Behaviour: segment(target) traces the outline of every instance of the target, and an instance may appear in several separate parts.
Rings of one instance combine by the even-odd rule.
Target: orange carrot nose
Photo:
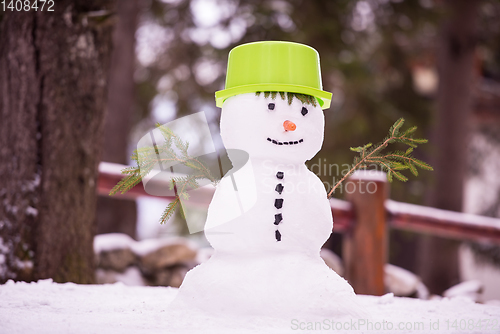
[[[283,124],[285,131],[294,131],[296,129],[296,125],[292,122],[288,120],[286,120]]]

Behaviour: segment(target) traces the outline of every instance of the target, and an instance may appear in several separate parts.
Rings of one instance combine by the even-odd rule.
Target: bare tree
[[[56,282],[71,281],[81,283],[93,282],[93,244],[97,170],[100,153],[106,98],[106,83],[111,43],[110,9],[114,6],[113,1],[79,0],[63,0],[54,2],[53,12],[37,10],[4,13],[0,18],[0,262],[0,283],[9,278],[28,280],[52,277]]]

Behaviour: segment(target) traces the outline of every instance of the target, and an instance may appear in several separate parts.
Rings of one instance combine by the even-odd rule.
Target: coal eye
[[[308,110],[304,107],[302,107],[301,113],[304,117],[308,112]]]
[[[268,106],[269,111],[270,110],[274,110],[275,106],[275,104],[273,103],[269,103]]]

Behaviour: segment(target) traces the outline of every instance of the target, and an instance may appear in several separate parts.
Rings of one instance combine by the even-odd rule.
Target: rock
[[[193,261],[196,257],[196,251],[189,246],[187,242],[181,239],[167,240],[156,239],[146,242],[144,241],[134,247],[134,252],[140,257],[139,265],[142,271],[147,275],[151,275],[157,271],[181,263]]]
[[[134,245],[135,241],[127,235],[118,233],[107,234],[99,235],[94,238],[94,251],[96,255],[96,263],[98,268],[117,271],[118,272],[123,272],[130,266],[136,262],[136,257],[130,247]]]
[[[481,281],[475,280],[469,280],[471,281],[466,281],[458,284],[444,291],[443,296],[448,298],[463,297],[469,298],[475,302],[482,302],[482,295],[484,287]]]
[[[195,266],[195,262],[190,262],[192,263],[188,263],[176,265],[170,267],[164,268],[158,271],[153,275],[151,277],[149,281],[150,285],[157,286],[169,286],[178,288],[182,283],[187,272]]]
[[[197,251],[183,238],[167,239],[150,239],[137,242],[125,234],[113,233],[96,236],[94,240],[94,248],[97,263],[96,280],[98,284],[109,284],[119,282],[129,285],[146,285],[179,287],[188,271],[199,263],[197,259]],[[207,249],[206,255],[207,259],[211,253]]]
[[[342,261],[339,256],[330,250],[325,248],[324,248],[320,250],[320,255],[323,260],[324,260],[325,264],[338,274],[338,275],[343,276],[344,272]]]
[[[94,236],[94,252],[97,254],[106,251],[121,249],[132,248],[136,242],[136,241],[129,236],[125,234],[119,233],[109,233],[107,234],[102,234]]]
[[[116,277],[118,273],[118,272],[111,270],[107,270],[98,268],[95,272],[95,277],[97,285],[98,284],[112,284],[117,282],[118,281]]]
[[[116,250],[104,251],[98,254],[97,268],[108,269],[114,270],[118,272],[122,272],[126,270],[130,266],[136,262],[136,258],[134,253],[129,249],[118,249]]]
[[[186,274],[190,269],[190,268],[183,266],[175,266],[172,270],[172,274],[170,280],[170,286],[178,288],[181,285]]]
[[[427,289],[418,276],[407,270],[397,266],[390,264],[386,264],[384,267],[385,276],[384,274],[384,283],[387,291],[394,293],[394,295],[399,296],[416,296],[422,299],[427,299],[429,294]]]
[[[158,271],[153,275],[150,276],[148,280],[149,281],[149,285],[156,286],[170,286],[171,276],[172,278],[172,270],[169,268],[165,268]]]

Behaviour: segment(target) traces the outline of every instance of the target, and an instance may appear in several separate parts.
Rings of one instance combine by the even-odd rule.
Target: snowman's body
[[[306,254],[318,254],[321,247],[329,237],[333,227],[332,216],[324,186],[317,176],[308,170],[304,163],[298,164],[285,164],[270,160],[250,158],[247,164],[251,164],[253,175],[246,175],[245,171],[235,173],[233,178],[224,178],[217,189],[209,209],[205,233],[212,246],[219,252],[244,253],[294,251]],[[238,196],[240,201],[255,201],[248,211],[240,210],[238,200],[229,207],[228,203],[227,194],[234,197]],[[236,217],[228,222],[220,224],[221,212],[234,210]],[[245,199],[244,193],[244,183],[250,183],[248,187],[255,187],[256,198]],[[233,183],[233,179],[238,191],[236,192]]]
[[[305,161],[312,158],[322,146],[324,127],[324,115],[319,105],[304,104],[295,97],[290,105],[278,95],[275,99],[252,93],[233,96],[224,102],[221,120],[221,135],[227,149],[245,150],[249,156],[247,164],[231,176],[224,178],[218,186],[210,206],[205,231],[207,238],[215,249],[214,255],[206,262],[190,271],[186,276],[173,305],[177,308],[196,308],[208,313],[234,316],[250,314],[283,318],[297,316],[362,316],[351,286],[325,265],[319,254],[321,247],[331,234],[333,224],[331,210],[324,186],[317,176],[310,172],[305,165]],[[284,121],[292,122],[295,127],[286,129]]]

